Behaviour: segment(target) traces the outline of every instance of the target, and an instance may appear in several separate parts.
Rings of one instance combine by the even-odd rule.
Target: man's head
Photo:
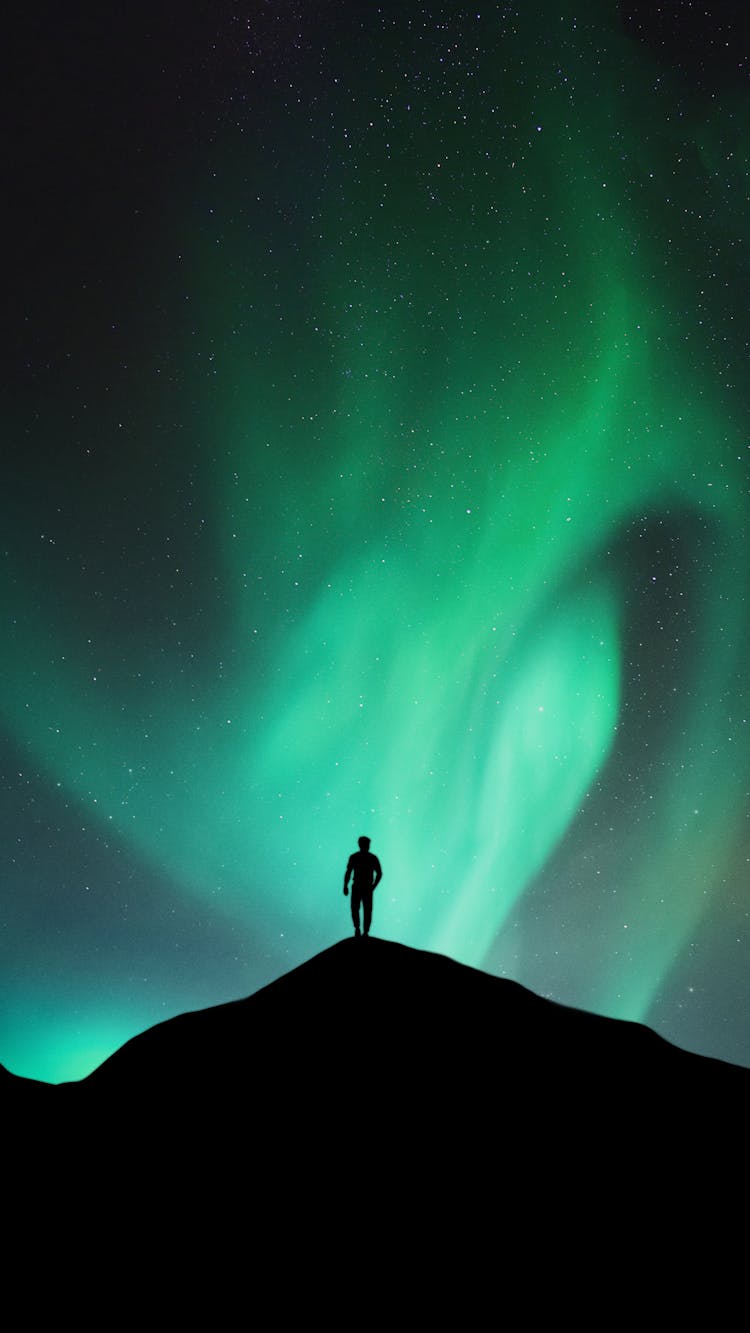
[[[368,851],[370,846],[371,840],[369,837],[363,836],[358,837],[358,843],[360,850],[364,851]]]

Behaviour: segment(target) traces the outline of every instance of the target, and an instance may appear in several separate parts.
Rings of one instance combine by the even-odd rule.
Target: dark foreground
[[[131,1040],[83,1082],[52,1088],[6,1077],[3,1096],[14,1174],[36,1194],[84,1200],[87,1222],[110,1230],[135,1214],[135,1234],[201,1235],[205,1254],[219,1243],[223,1253],[253,1264],[254,1281],[292,1282],[301,1265],[350,1276],[404,1264],[451,1286],[468,1265],[483,1288],[497,1265],[509,1281],[512,1265],[617,1255],[629,1236],[667,1238],[677,1227],[721,1229],[744,1191],[750,1071],[679,1051],[642,1026],[597,1017],[545,1001],[520,986],[434,955],[376,939],[341,942],[247,999],[171,1019]]]
[[[105,1120],[140,1147],[170,1127],[162,1149],[188,1138],[196,1150],[206,1133],[232,1129],[238,1154],[259,1143],[274,1143],[305,1166],[319,1159],[324,1144],[331,1169],[342,1159],[391,1153],[425,1167],[441,1141],[443,1151],[511,1166],[521,1145],[532,1157],[566,1141],[585,1154],[587,1145],[616,1142],[670,1159],[720,1118],[725,1131],[745,1122],[750,1106],[750,1071],[678,1050],[646,1027],[592,1015],[544,1000],[518,985],[433,954],[373,938],[342,941],[248,998],[165,1021],[131,1040],[82,1082],[53,1088],[8,1076],[6,1108],[23,1107],[23,1114],[87,1125],[94,1136]],[[478,1131],[497,1145],[477,1142]]]

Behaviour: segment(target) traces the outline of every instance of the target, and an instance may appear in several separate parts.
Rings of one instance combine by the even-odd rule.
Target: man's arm
[[[351,855],[348,861],[344,879],[344,886],[343,890],[344,896],[348,896],[348,888],[349,880],[353,872],[352,861]]]
[[[373,889],[376,888],[382,878],[382,869],[378,858],[375,855],[374,859],[375,865],[375,876],[373,884]]]

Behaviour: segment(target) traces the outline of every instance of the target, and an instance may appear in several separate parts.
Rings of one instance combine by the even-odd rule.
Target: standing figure
[[[349,879],[353,876],[351,900],[351,911],[356,937],[360,937],[360,903],[363,909],[363,933],[365,937],[369,934],[371,921],[373,892],[382,878],[382,869],[378,858],[369,851],[371,841],[366,835],[358,838],[359,851],[351,854],[348,860],[344,881],[344,896],[349,894]]]

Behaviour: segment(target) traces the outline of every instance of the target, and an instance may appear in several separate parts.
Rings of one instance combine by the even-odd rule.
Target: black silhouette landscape
[[[50,1087],[3,1072],[5,1109],[21,1117],[86,1125],[93,1136],[101,1126],[125,1125],[128,1144],[151,1142],[157,1124],[171,1124],[166,1152],[189,1139],[194,1157],[203,1139],[219,1130],[224,1146],[236,1136],[277,1148],[304,1166],[325,1160],[332,1169],[351,1152],[347,1138],[361,1120],[369,1158],[426,1166],[436,1148],[444,1164],[459,1149],[462,1158],[488,1155],[488,1142],[530,1150],[535,1158],[555,1159],[575,1148],[582,1172],[604,1143],[677,1164],[687,1144],[693,1159],[714,1125],[725,1135],[743,1124],[750,1109],[750,1071],[678,1049],[644,1026],[585,1013],[543,999],[519,985],[436,955],[378,939],[342,941],[248,998],[173,1018],[131,1039],[82,1082]]]
[[[742,1197],[750,1071],[679,1050],[645,1027],[576,1011],[541,998],[518,985],[442,957],[378,939],[340,942],[246,999],[173,1018],[133,1038],[83,1081],[52,1087],[2,1073],[4,1123],[11,1156],[9,1207],[28,1236],[55,1210],[51,1245],[75,1267],[82,1249],[118,1282],[120,1269],[151,1255],[165,1308],[193,1317],[198,1281],[207,1318],[217,1302],[277,1302],[307,1318],[314,1302],[333,1303],[336,1321],[344,1323],[353,1300],[389,1312],[405,1297],[442,1319],[449,1299],[460,1322],[472,1300],[483,1306],[498,1299],[519,1320],[529,1306],[555,1314],[570,1281],[596,1305],[614,1285],[644,1292],[655,1270],[665,1300],[675,1299],[668,1267],[659,1258],[669,1235],[699,1236],[703,1264],[709,1245],[724,1256],[734,1241],[734,1196]],[[657,1267],[633,1271],[632,1246]]]

